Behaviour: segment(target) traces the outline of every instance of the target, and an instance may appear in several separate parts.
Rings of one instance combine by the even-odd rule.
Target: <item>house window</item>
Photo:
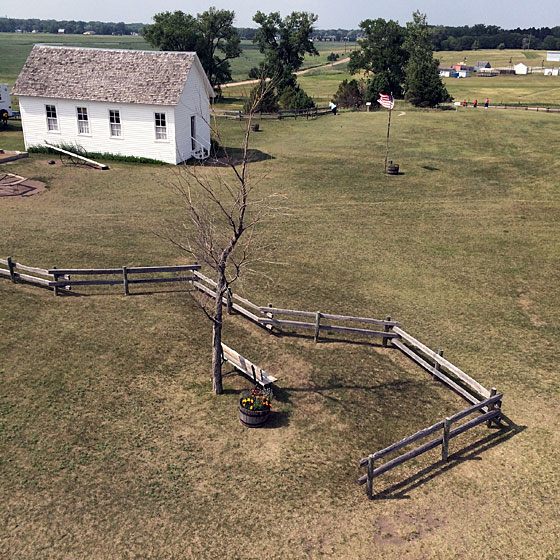
[[[166,140],[167,138],[166,113],[155,113],[155,131],[157,140]]]
[[[194,153],[196,146],[196,120],[195,116],[191,116],[191,148]]]
[[[120,110],[109,110],[110,124],[110,133],[111,137],[121,137],[122,133],[121,127]]]
[[[79,134],[88,134],[90,133],[88,117],[87,108],[83,107],[77,107],[77,111],[78,131]]]
[[[54,105],[46,105],[47,127],[48,131],[58,131],[58,124],[56,108]]]

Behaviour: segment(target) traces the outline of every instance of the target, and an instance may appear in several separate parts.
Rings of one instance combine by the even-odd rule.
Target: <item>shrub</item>
[[[315,104],[312,98],[308,96],[306,92],[303,89],[296,85],[295,87],[291,86],[286,87],[278,99],[278,103],[282,109],[307,109],[315,107]]]
[[[75,144],[61,142],[57,147],[84,157],[95,160],[102,160],[149,164],[158,165],[168,165],[167,163],[160,160],[142,157],[132,156],[127,156],[118,154],[110,153],[87,152],[82,146]],[[30,147],[26,150],[30,153],[40,153],[56,155],[60,155],[60,152],[57,151],[46,145],[35,145]]]
[[[334,97],[334,103],[341,107],[359,107],[365,102],[365,92],[366,88],[363,80],[359,80],[353,79],[349,81],[345,79],[340,83],[337,91]]]
[[[265,81],[260,81],[251,91],[248,100],[244,103],[243,110],[246,112],[253,110],[257,112],[273,113],[278,111],[279,107],[278,102],[278,98],[275,89],[270,87]],[[255,101],[260,98],[258,103]]]

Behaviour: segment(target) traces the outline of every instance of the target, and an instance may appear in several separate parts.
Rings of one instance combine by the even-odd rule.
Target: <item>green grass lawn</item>
[[[250,165],[260,193],[282,192],[291,211],[267,223],[268,258],[235,289],[257,303],[308,310],[396,318],[404,328],[484,384],[504,392],[503,410],[523,429],[511,438],[481,426],[451,441],[451,452],[459,452],[446,467],[437,464],[437,450],[391,471],[376,481],[378,491],[400,484],[386,498],[369,503],[356,481],[359,458],[465,407],[465,403],[394,350],[368,345],[271,335],[236,316],[226,318],[224,341],[279,378],[273,418],[268,430],[248,430],[239,423],[236,408],[240,390],[250,384],[239,377],[226,377],[223,397],[210,393],[210,325],[182,287],[124,297],[120,288],[84,289],[85,297],[54,297],[49,291],[0,279],[0,480],[1,556],[8,558],[319,558],[473,558],[487,554],[489,546],[497,558],[554,559],[560,546],[556,523],[559,474],[557,353],[560,318],[559,274],[558,115],[499,111],[394,112],[391,155],[405,173],[395,177],[382,175],[387,119],[386,112],[329,115],[314,121],[263,122],[251,145],[274,158]],[[6,171],[43,180],[50,189],[26,199],[0,198],[0,256],[38,267],[59,267],[179,264],[189,260],[155,235],[164,225],[182,223],[180,205],[168,186],[180,168],[110,162],[111,171],[47,165],[48,156],[37,154],[4,167]],[[21,147],[21,132],[16,126],[0,133],[0,147]],[[229,146],[239,145],[242,131],[238,122],[220,123]],[[213,181],[213,167],[200,170]]]

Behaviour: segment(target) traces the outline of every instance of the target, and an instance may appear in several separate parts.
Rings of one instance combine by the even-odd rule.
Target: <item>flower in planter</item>
[[[242,407],[249,410],[270,410],[271,406],[271,401],[273,397],[271,388],[263,389],[257,386],[249,392],[243,392],[240,402]]]

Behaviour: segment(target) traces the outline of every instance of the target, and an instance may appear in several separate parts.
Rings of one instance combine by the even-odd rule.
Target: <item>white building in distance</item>
[[[514,65],[514,70],[516,75],[527,75],[529,72],[529,67],[526,65],[522,63],[517,63],[519,64]]]
[[[22,123],[26,148],[48,144],[70,144],[82,146],[87,152],[107,153],[148,158],[176,164],[194,157],[206,157],[210,147],[210,97],[214,97],[214,93],[195,52],[167,52],[35,45],[32,50],[13,88],[13,94],[19,96]]]

